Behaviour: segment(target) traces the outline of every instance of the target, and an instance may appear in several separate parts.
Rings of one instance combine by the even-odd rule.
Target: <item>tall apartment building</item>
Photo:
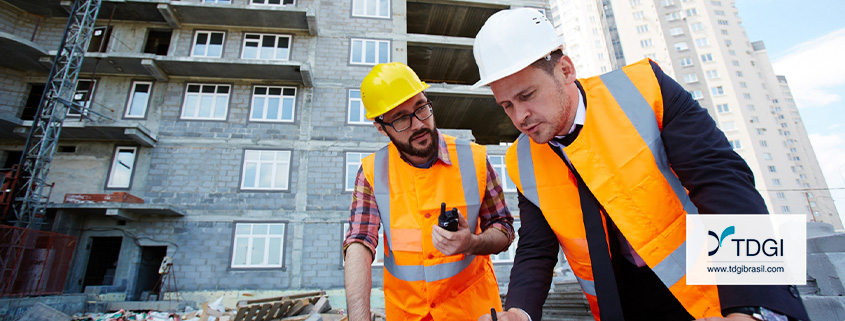
[[[746,160],[754,174],[756,186],[763,196],[771,213],[807,213],[807,220],[827,222],[840,231],[843,227],[785,78],[774,73],[763,42],[750,42],[733,0],[551,0],[552,14],[565,41],[567,54],[572,57],[579,77],[589,77],[646,58],[656,61],[666,73],[681,83],[710,114],[738,154]]]
[[[354,177],[363,157],[388,143],[364,117],[359,84],[375,63],[397,61],[408,63],[431,87],[426,93],[433,102],[437,126],[489,146],[490,160],[504,178],[504,147],[498,143],[512,141],[519,135],[488,89],[470,89],[479,78],[471,50],[473,38],[487,18],[499,10],[523,6],[547,11],[548,1],[346,0],[104,0],[73,98],[85,111],[67,115],[47,181],[54,182],[43,229],[78,237],[64,292],[81,292],[87,287],[125,294],[128,299],[137,299],[155,283],[162,256],[172,256],[179,291],[343,288],[341,244],[349,214]],[[5,56],[0,61],[0,164],[5,169],[17,164],[67,21],[71,0],[4,0],[0,2],[0,42]],[[77,201],[89,194],[106,194],[122,191],[142,199],[143,203],[94,203]],[[494,257],[500,282],[507,282],[514,248]],[[507,198],[516,210],[515,186],[506,179]],[[380,286],[382,270],[375,261],[373,286]]]

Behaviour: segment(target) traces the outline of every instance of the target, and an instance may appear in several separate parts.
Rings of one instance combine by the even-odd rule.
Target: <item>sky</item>
[[[736,5],[743,25],[751,42],[762,40],[765,44],[775,72],[786,77],[825,178],[840,216],[845,223],[845,58],[845,17],[845,0],[737,0]]]

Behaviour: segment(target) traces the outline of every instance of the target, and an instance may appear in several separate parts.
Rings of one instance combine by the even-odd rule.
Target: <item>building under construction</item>
[[[0,63],[0,165],[4,170],[4,239],[7,243],[22,242],[4,253],[3,294],[114,293],[133,301],[147,298],[159,280],[159,266],[165,256],[172,257],[172,271],[179,291],[322,289],[343,288],[343,264],[340,248],[348,219],[353,180],[361,158],[388,143],[365,118],[358,85],[376,63],[395,61],[405,62],[432,86],[426,93],[433,102],[439,127],[488,145],[491,162],[504,178],[503,143],[513,141],[519,133],[494,101],[489,89],[469,89],[479,78],[471,51],[474,36],[489,16],[503,8],[530,7],[546,12],[548,1],[345,0],[341,1],[293,0],[104,0],[100,5],[71,96],[54,153],[45,156],[49,169],[42,191],[45,209],[31,217],[39,224],[22,226],[16,207],[20,201],[21,171],[12,171],[27,155],[26,147],[58,52],[75,2],[55,0],[0,0],[0,44],[4,57]],[[514,248],[494,257],[500,282],[507,282]],[[516,205],[516,188],[507,179],[503,184],[510,204]],[[58,257],[22,259],[43,252],[66,254]],[[375,261],[373,286],[380,287],[381,269]],[[35,241],[42,245],[22,244],[26,232]]]

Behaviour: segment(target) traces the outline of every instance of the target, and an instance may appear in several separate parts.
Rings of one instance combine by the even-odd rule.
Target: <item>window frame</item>
[[[72,98],[72,102],[77,102],[76,96],[81,93],[87,99],[81,100],[85,103],[82,104],[83,112],[78,114],[71,109],[69,107],[66,113],[66,117],[82,117],[83,115],[87,115],[87,111],[91,108],[92,98],[97,89],[98,83],[98,79],[88,78],[78,78],[75,86]],[[90,86],[90,90],[87,89],[83,90],[79,89],[80,82],[84,82],[82,81],[93,83]]]
[[[227,269],[234,270],[279,270],[286,271],[286,251],[285,247],[287,244],[289,221],[283,220],[278,221],[234,221],[231,242],[230,261]],[[251,234],[247,235],[246,264],[240,265],[235,265],[235,258],[238,253],[236,243],[238,239],[238,224],[263,225],[267,225],[267,235],[265,243],[264,256],[264,264],[258,265],[254,265],[250,264],[252,251],[250,251],[253,241],[256,237]],[[272,265],[267,263],[269,256],[270,246],[268,246],[271,238],[280,238],[280,243],[279,247],[280,251],[279,257],[280,261],[280,265]],[[282,234],[269,234],[271,225],[282,225]]]
[[[225,51],[226,36],[227,32],[226,31],[208,30],[195,30],[193,38],[191,45],[190,57],[205,58],[222,58]],[[206,47],[211,40],[211,35],[214,33],[222,33],[222,41],[220,45],[220,56],[198,55],[196,53],[198,36],[202,33],[208,33],[208,38],[206,43]],[[206,53],[209,51],[206,49]]]
[[[293,151],[289,149],[244,149],[242,155],[242,161],[239,182],[239,191],[246,192],[285,192],[290,191],[291,169],[293,158]],[[261,152],[277,152],[277,156],[279,152],[287,153],[288,157],[287,160],[286,177],[283,188],[274,186],[269,188],[257,187],[244,187],[245,182],[247,177],[246,176],[247,167],[251,162],[247,162],[247,152],[259,152],[257,164],[261,164]],[[255,181],[258,185],[258,176],[260,171],[257,167]],[[275,172],[271,172],[271,177],[276,177]],[[275,170],[275,166],[270,169]],[[275,163],[270,163],[275,165]]]
[[[503,155],[488,154],[488,160],[495,171],[500,178],[499,178],[501,185],[503,191],[507,193],[514,193],[518,191],[514,183],[510,179],[509,174],[508,176],[505,160],[505,156]],[[496,163],[491,160],[495,157],[497,159],[501,158],[501,163]],[[503,170],[500,173],[499,169]],[[515,186],[511,186],[512,183]]]
[[[293,86],[280,86],[258,85],[254,85],[252,88],[250,98],[250,104],[248,120],[252,122],[283,123],[291,123],[295,122],[296,118],[297,87]],[[279,118],[275,119],[261,118],[254,118],[256,97],[260,95],[255,93],[260,88],[266,88],[266,93],[260,96],[264,96],[264,106],[262,108],[262,114],[266,115],[270,98],[275,97],[275,95],[271,96],[269,92],[271,88],[280,88],[278,112]],[[292,102],[290,119],[286,119],[282,118],[284,114],[284,103],[289,98]],[[291,89],[294,91],[293,96],[285,95],[285,91]]]
[[[373,123],[366,118],[366,110],[364,107],[360,93],[360,89],[356,88],[348,88],[347,91],[347,112],[346,123],[349,125],[369,125]],[[353,101],[357,101],[359,104],[359,115],[361,120],[356,122],[351,120],[352,114],[353,116],[352,105]],[[358,92],[358,98],[353,98],[352,95],[353,92]]]
[[[137,146],[116,146],[113,154],[111,163],[106,180],[105,189],[130,189],[134,180],[134,171],[136,167],[138,159],[139,154]],[[118,157],[121,149],[131,150],[132,154],[132,164],[129,170],[129,178],[125,185],[118,185],[114,182],[116,166],[119,160]]]
[[[131,81],[129,96],[125,105],[125,111],[123,117],[125,119],[146,119],[146,115],[149,108],[150,99],[152,95],[154,82],[152,81]],[[136,85],[140,84],[144,84],[149,86],[147,92],[147,96],[143,105],[143,113],[139,116],[133,116],[129,114],[131,105],[134,105],[134,99],[136,92]]]
[[[243,34],[243,39],[241,49],[241,59],[250,60],[260,60],[283,61],[289,61],[293,45],[293,35],[285,34],[262,33],[248,32]],[[285,57],[283,58],[261,58],[261,49],[264,42],[264,36],[269,37],[275,37],[275,45],[274,49],[278,48],[278,42],[280,38],[288,38],[288,44]],[[255,35],[259,36],[257,49],[255,58],[245,57],[247,44],[248,41],[255,41],[255,39],[247,39],[248,36],[253,36]]]
[[[179,119],[182,120],[216,121],[225,121],[228,117],[228,108],[231,101],[232,85],[226,84],[202,83],[186,83]],[[196,114],[199,114],[199,108],[202,103],[202,98],[203,94],[210,94],[202,92],[203,86],[215,86],[215,89],[212,95],[214,106],[212,106],[212,115],[218,101],[216,98],[223,94],[217,93],[219,86],[225,86],[229,88],[226,94],[226,102],[222,118],[210,117],[201,117],[197,116],[185,117],[185,108],[188,102],[189,95],[194,94],[198,95],[197,102]],[[188,92],[191,85],[196,85],[200,86],[200,92],[196,93],[192,93]]]
[[[391,19],[392,15],[392,4],[390,0],[352,0],[350,9],[351,17],[358,18],[385,19]],[[367,13],[367,4],[372,1],[376,2],[375,7],[376,11],[376,15],[371,15]],[[360,6],[364,12],[360,14],[356,14],[356,3],[361,3],[361,2],[365,3]],[[383,9],[380,5],[382,1],[387,1],[386,6],[387,12],[382,15],[381,9]]]
[[[358,66],[374,66],[381,63],[386,63],[391,61],[392,51],[392,40],[386,39],[362,38],[349,38],[349,57],[348,61],[349,65]],[[367,61],[366,52],[366,44],[369,42],[375,42],[375,62],[371,63],[365,62]],[[354,57],[355,41],[361,41],[361,62],[357,62],[353,60]],[[387,56],[383,61],[378,58],[380,58],[379,49],[382,43],[387,43]]]
[[[269,6],[295,6],[296,4],[296,0],[289,0],[293,3],[287,4],[283,3],[288,0],[279,0],[280,4],[260,3],[254,3],[254,1],[261,1],[266,2],[271,0],[246,0],[248,1],[248,5]]]
[[[372,151],[362,151],[350,150],[344,152],[344,160],[343,191],[349,193],[354,192],[355,184],[355,177],[354,177],[357,173],[358,168],[362,165],[362,159],[375,152]],[[360,154],[361,158],[356,162],[350,163],[350,154]],[[354,173],[349,170],[349,166],[354,164],[358,164]],[[350,178],[350,175],[353,175],[352,180],[352,184],[351,188],[347,184]]]
[[[689,92],[693,99],[696,100],[700,100],[704,98],[703,95],[703,93],[699,90],[694,90]]]

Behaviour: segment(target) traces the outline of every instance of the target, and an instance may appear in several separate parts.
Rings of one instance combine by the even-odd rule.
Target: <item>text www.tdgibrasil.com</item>
[[[738,274],[747,273],[784,273],[785,271],[784,267],[780,266],[773,266],[759,265],[755,266],[739,265],[730,265],[728,266],[710,266],[706,267],[708,273],[734,273]]]

